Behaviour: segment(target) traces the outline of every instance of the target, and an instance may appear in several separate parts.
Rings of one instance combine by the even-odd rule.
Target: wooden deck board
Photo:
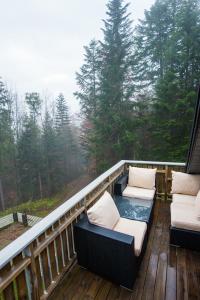
[[[49,298],[51,300],[69,300],[73,299],[78,300],[102,300],[106,299],[113,300],[133,300],[150,299],[167,300],[200,299],[200,253],[195,252],[179,248],[169,247],[169,234],[170,216],[169,203],[157,201],[154,212],[154,218],[147,247],[134,288],[133,292],[128,291],[76,265],[69,275],[65,276]]]

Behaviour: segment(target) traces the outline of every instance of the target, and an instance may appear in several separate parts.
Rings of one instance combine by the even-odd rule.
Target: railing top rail
[[[186,163],[169,162],[165,162],[149,161],[144,161],[130,160],[126,160],[123,162],[132,164],[134,163],[138,164],[151,165],[157,165],[164,166],[162,165],[171,166],[176,166],[185,167],[186,165]]]
[[[34,226],[15,240],[7,246],[2,250],[0,252],[0,269],[2,268],[11,260],[32,243],[35,239],[49,228],[58,220],[78,203],[82,200],[109,176],[111,175],[126,163],[146,164],[153,165],[157,165],[180,166],[185,166],[185,164],[183,163],[159,162],[147,161],[122,160],[116,164],[108,170],[94,180],[90,183],[84,188],[66,201],[61,205],[40,221]]]

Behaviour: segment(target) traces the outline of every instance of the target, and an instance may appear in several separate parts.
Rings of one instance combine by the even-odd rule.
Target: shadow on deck
[[[169,300],[178,299],[200,299],[200,253],[179,248],[171,247],[169,245],[170,206],[169,203],[157,201],[154,212],[154,219],[146,252],[140,268],[140,271],[132,292],[130,292],[86,270],[82,269],[76,265],[72,271],[66,276],[62,280],[49,298],[50,300],[79,299],[127,299],[132,300],[137,299],[165,299]]]

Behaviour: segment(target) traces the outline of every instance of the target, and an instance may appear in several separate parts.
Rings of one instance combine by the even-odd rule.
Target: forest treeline
[[[18,111],[17,97],[10,93],[2,80],[0,85],[0,199],[14,199],[18,201],[32,200],[51,195],[62,189],[71,179],[79,175],[83,169],[84,161],[91,165],[97,174],[121,159],[129,159],[171,161],[185,161],[187,153],[200,75],[200,2],[196,0],[156,0],[154,5],[150,9],[145,11],[144,18],[134,26],[131,17],[129,4],[124,0],[108,0],[107,9],[107,16],[102,26],[103,38],[99,41],[92,39],[89,45],[85,46],[84,61],[80,69],[76,74],[77,89],[75,96],[80,103],[82,121],[79,128],[75,127],[70,119],[67,103],[62,94],[57,97],[55,107],[49,108],[48,102],[44,106],[38,93],[27,93],[25,97],[26,107],[22,113]]]
[[[83,162],[81,152],[81,148],[78,137],[78,130],[75,124],[71,121],[66,100],[62,94],[58,96],[54,104],[50,109],[40,97],[39,93],[26,93],[25,98],[25,107],[23,110],[17,95],[8,90],[4,83],[0,80],[0,209],[27,201],[48,197],[62,191],[63,187],[70,181],[80,175],[83,170]]]
[[[185,161],[186,159],[200,76],[200,13],[199,0],[157,0],[150,9],[145,11],[144,17],[134,28],[129,11],[129,6],[126,1],[118,0],[109,0],[107,6],[107,17],[103,22],[103,37],[101,41],[92,40],[85,50],[84,62],[76,76],[77,82],[79,88],[75,94],[80,101],[83,115],[88,126],[83,131],[85,145],[94,161],[98,170],[104,169],[121,159],[157,160],[162,161]]]

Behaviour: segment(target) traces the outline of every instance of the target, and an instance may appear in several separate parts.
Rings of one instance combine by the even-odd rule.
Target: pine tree
[[[165,71],[168,67],[168,62],[166,58],[166,54],[168,46],[172,31],[173,31],[174,17],[173,13],[175,9],[176,5],[176,1],[161,0],[157,0],[152,6],[149,11],[145,11],[145,16],[144,20],[140,20],[139,24],[136,27],[136,33],[134,39],[134,45],[135,49],[133,62],[135,65],[135,79],[138,84],[139,89],[142,87],[155,83],[157,79],[163,78]],[[171,5],[172,2],[175,6]]]
[[[133,107],[132,98],[134,90],[133,79],[132,55],[133,37],[131,23],[128,12],[128,4],[124,4],[124,0],[110,0],[107,5],[107,18],[104,22],[104,27],[102,30],[105,38],[97,44],[93,40],[88,47],[85,47],[85,61],[79,73],[77,73],[77,82],[80,90],[76,94],[77,98],[80,99],[81,107],[85,118],[83,121],[84,126],[83,138],[90,154],[95,159],[98,171],[104,169],[118,160],[125,157],[132,157],[134,152],[133,145],[135,137],[132,133],[134,126],[134,122],[132,122]]]
[[[44,197],[43,196],[42,169],[43,164],[41,152],[41,131],[37,121],[37,117],[39,116],[41,107],[41,101],[38,93],[26,93],[26,102],[29,108],[29,115],[25,115],[23,119],[23,127],[18,143],[19,162],[18,164],[20,167],[20,182],[23,200],[32,200]]]
[[[65,98],[64,98],[63,94],[61,94],[57,97],[56,102],[56,114],[55,118],[56,136],[56,145],[57,167],[57,175],[58,173],[57,183],[58,187],[64,186],[71,178],[71,160],[73,148],[73,143],[71,130],[70,123],[69,113]]]
[[[131,133],[133,129],[132,116],[132,105],[131,101],[134,90],[132,66],[132,41],[133,39],[131,23],[127,12],[128,4],[124,4],[124,1],[120,0],[110,0],[107,5],[107,18],[104,22],[104,28],[102,29],[104,34],[104,39],[101,43],[101,47],[100,52],[102,64],[100,72],[100,84],[99,107],[98,113],[95,122],[95,127],[93,139],[97,146],[97,150],[98,164],[100,169],[104,168],[120,159],[132,157],[134,152],[133,145],[134,137]]]
[[[96,165],[95,145],[94,142],[91,148],[91,136],[93,128],[94,121],[96,117],[99,106],[98,104],[99,96],[99,72],[101,64],[100,61],[99,48],[99,44],[96,40],[92,40],[89,45],[84,47],[85,51],[84,58],[84,63],[80,69],[80,73],[76,72],[76,79],[79,90],[75,94],[76,97],[80,102],[82,112],[82,116],[81,137],[81,144],[84,150],[85,157],[87,161],[94,162],[93,164]]]
[[[57,150],[56,141],[56,133],[53,119],[46,107],[42,130],[42,148],[44,164],[43,173],[44,181],[46,188],[46,192],[48,196],[50,196],[56,192],[58,192],[59,188],[57,185],[57,165],[56,148]]]
[[[156,90],[154,110],[155,118],[154,129],[154,149],[155,157],[159,159],[177,160],[185,161],[189,144],[190,131],[191,129],[195,106],[197,86],[199,81],[200,75],[199,69],[200,57],[199,51],[200,43],[200,14],[199,1],[193,0],[187,0],[178,2],[174,15],[175,15],[174,29],[168,46],[174,49],[173,53],[169,51],[166,54],[166,58],[168,62],[168,68],[163,77],[156,84]],[[162,147],[158,142],[162,137],[163,139]],[[174,63],[170,65],[170,58]]]
[[[140,88],[150,84],[150,88],[153,97],[149,104],[151,106],[152,116],[149,120],[149,133],[151,137],[151,146],[149,150],[154,159],[163,160],[170,160],[185,161],[187,151],[195,104],[197,85],[200,76],[199,69],[200,58],[198,50],[200,46],[200,16],[199,1],[193,0],[176,1],[164,0],[157,0],[150,10],[145,12],[145,18],[137,27],[137,33],[135,39],[135,49],[134,62],[136,66],[137,73],[135,77]]]
[[[79,87],[79,91],[74,94],[80,102],[81,108],[83,113],[87,119],[92,119],[96,114],[98,107],[99,84],[99,71],[100,67],[99,54],[99,46],[98,41],[92,40],[89,45],[84,47],[85,51],[84,58],[84,63],[80,69],[80,73],[76,72],[76,80]]]
[[[0,78],[0,146],[0,204],[0,208],[3,209],[8,205],[9,205],[9,201],[14,200],[12,196],[17,197],[15,192],[16,188],[15,165],[15,152],[14,137],[12,117],[12,101],[13,103],[12,94],[8,90],[2,80]],[[10,192],[14,189],[14,195]]]

